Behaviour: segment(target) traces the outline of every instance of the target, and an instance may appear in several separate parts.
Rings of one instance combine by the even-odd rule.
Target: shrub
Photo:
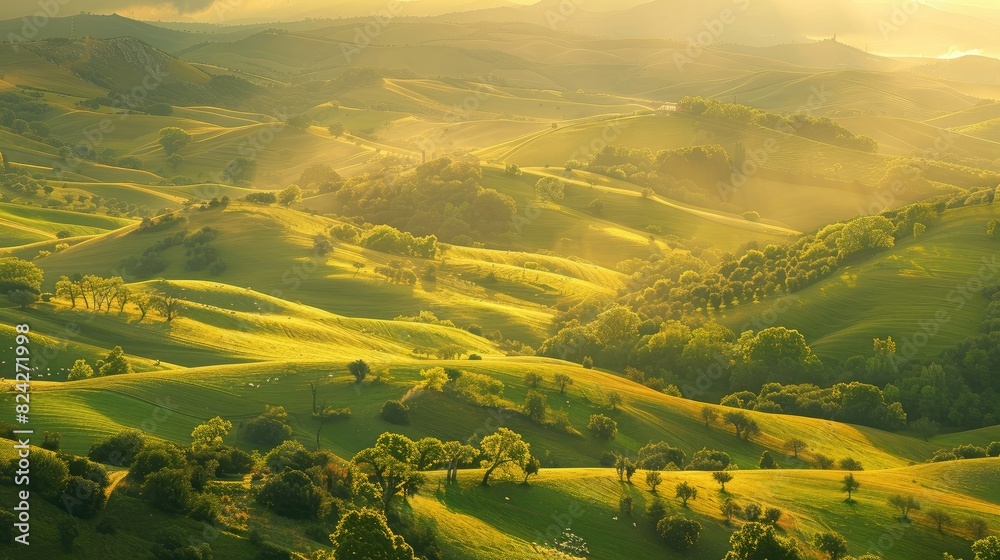
[[[259,490],[257,496],[257,501],[280,515],[292,518],[317,518],[322,502],[322,492],[304,472],[296,470],[287,470],[277,475],[271,476]]]
[[[696,521],[691,520],[681,516],[670,516],[672,517],[661,519],[657,524],[657,531],[663,538],[667,544],[676,550],[681,551],[686,550],[697,544],[700,538],[701,524]]]
[[[595,414],[590,416],[588,428],[596,438],[607,440],[614,440],[618,432],[617,423],[614,419],[602,414]]]
[[[380,412],[381,417],[388,422],[399,425],[403,425],[408,424],[410,420],[409,415],[409,408],[406,404],[399,400],[388,400],[383,405]]]

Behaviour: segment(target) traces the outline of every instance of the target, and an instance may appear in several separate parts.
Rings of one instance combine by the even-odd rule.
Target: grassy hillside
[[[842,358],[870,352],[872,339],[891,335],[903,353],[905,344],[918,340],[917,347],[909,349],[908,354],[932,355],[979,332],[979,324],[983,319],[985,301],[979,293],[980,286],[996,281],[996,273],[992,269],[996,242],[985,235],[987,223],[999,215],[995,205],[950,209],[920,238],[900,242],[896,247],[866,262],[845,267],[832,277],[781,299],[737,307],[719,315],[718,319],[736,330],[752,327],[768,311],[779,310],[777,321],[783,325],[800,330],[819,354]],[[923,335],[928,329],[935,332],[922,345]]]

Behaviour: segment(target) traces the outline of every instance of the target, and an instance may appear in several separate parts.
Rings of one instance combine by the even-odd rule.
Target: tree
[[[911,510],[921,510],[921,504],[917,501],[915,497],[909,495],[905,496],[897,494],[889,498],[888,503],[899,511],[900,515],[899,519],[909,521],[908,515]]]
[[[193,440],[192,447],[205,447],[214,448],[223,445],[223,438],[228,435],[232,428],[232,423],[217,416],[195,427],[191,434]]]
[[[37,494],[47,499],[54,499],[61,494],[66,486],[69,475],[68,466],[53,453],[38,452],[31,454],[30,475],[28,482],[28,487],[33,495]],[[17,458],[10,460],[7,466],[7,471],[11,473],[17,470]]]
[[[383,405],[380,411],[380,416],[388,422],[399,425],[405,425],[409,423],[409,407],[400,400],[388,400]]]
[[[557,373],[554,377],[554,381],[555,385],[559,388],[559,392],[564,395],[567,387],[573,384],[573,379],[569,375],[562,373]]]
[[[6,297],[8,301],[23,310],[37,303],[39,297],[37,294],[24,290],[15,290],[7,293]]]
[[[241,432],[249,441],[266,445],[273,447],[291,438],[293,431],[289,423],[287,411],[281,406],[265,405],[265,412],[259,416],[246,422],[242,428]]]
[[[925,416],[911,422],[910,423],[910,428],[920,436],[924,441],[928,441],[932,437],[940,433],[940,425],[935,421]]]
[[[849,473],[843,477],[842,482],[841,492],[845,492],[848,493],[847,502],[853,502],[852,496],[854,492],[858,491],[861,485],[859,481],[857,481],[852,473]]]
[[[92,445],[87,455],[91,460],[121,466],[128,466],[133,463],[137,455],[145,445],[146,437],[142,431],[135,429],[125,429],[100,439]]]
[[[301,188],[295,184],[291,184],[278,193],[277,199],[280,204],[287,206],[301,202],[303,193]]]
[[[984,519],[977,517],[971,517],[966,521],[966,525],[970,532],[978,539],[982,539],[986,534],[988,530],[988,525]]]
[[[541,464],[539,460],[533,456],[529,456],[520,466],[524,474],[523,484],[527,484],[529,476],[538,474],[540,470]]]
[[[607,396],[608,405],[611,411],[618,411],[624,402],[624,397],[620,392],[616,391],[611,391]]]
[[[779,465],[778,464],[768,450],[764,450],[760,457],[759,464],[759,468],[764,469],[777,469]]]
[[[524,385],[532,389],[537,389],[543,381],[543,379],[541,375],[535,372],[529,372],[524,375],[523,380]]]
[[[700,538],[701,524],[682,516],[670,516],[672,517],[660,519],[656,526],[658,532],[667,544],[676,550],[681,551],[686,550],[697,544]]]
[[[358,359],[348,364],[348,369],[351,374],[355,378],[356,382],[360,384],[371,372],[370,366],[365,361]]]
[[[1000,537],[994,536],[990,536],[979,540],[974,543],[971,548],[975,556],[974,560],[1000,560]]]
[[[257,174],[258,165],[256,160],[248,157],[241,156],[230,161],[223,170],[222,174],[224,180],[236,183],[243,182],[252,182],[255,178]]]
[[[617,423],[614,419],[602,414],[595,414],[590,416],[588,428],[596,438],[607,440],[614,440],[618,432]]]
[[[322,490],[314,484],[308,475],[301,471],[292,469],[286,469],[280,473],[269,477],[257,493],[257,501],[282,516],[299,519],[314,519],[318,514],[322,504]]]
[[[619,477],[619,481],[623,481],[623,476],[630,471],[634,473],[635,466],[631,459],[623,455],[616,454],[614,456],[615,458],[614,467]],[[629,474],[629,479],[631,478],[631,474]]]
[[[733,479],[733,475],[728,471],[717,471],[712,474],[714,480],[721,485],[721,492],[726,493],[725,485]]]
[[[797,546],[793,540],[779,536],[773,526],[760,523],[747,523],[730,536],[731,551],[727,552],[723,560],[801,560],[801,556]]]
[[[706,427],[710,427],[711,424],[718,420],[719,414],[717,410],[713,406],[705,405],[701,407],[700,416],[704,422]]]
[[[2,257],[0,261],[0,294],[8,294],[14,291],[24,291],[39,295],[44,277],[42,270],[33,263],[14,257]]]
[[[925,224],[919,222],[913,223],[913,228],[912,233],[914,238],[920,237],[926,230]]]
[[[743,517],[748,521],[755,522],[760,521],[761,516],[763,511],[760,505],[755,503],[751,503],[746,505],[743,509]]]
[[[812,541],[818,550],[827,554],[830,560],[838,560],[848,553],[848,548],[846,539],[838,533],[834,532],[823,532],[814,535]]]
[[[478,454],[477,450],[473,447],[457,441],[450,441],[442,444],[442,456],[446,471],[446,481],[450,483],[457,482],[457,473],[459,465],[472,461]]]
[[[538,180],[534,187],[536,196],[541,199],[556,202],[561,201],[564,197],[564,183],[556,177],[546,176]]]
[[[337,122],[332,124],[328,126],[328,132],[333,136],[338,137],[343,135],[345,131],[345,126],[341,123]]]
[[[650,488],[653,493],[656,493],[657,486],[662,482],[662,476],[660,471],[651,470],[646,472],[645,481]]]
[[[794,457],[798,459],[798,453],[803,450],[807,448],[807,444],[802,440],[796,437],[792,437],[785,441],[784,446],[785,449],[792,452]]]
[[[373,508],[361,508],[363,509],[350,511],[341,518],[334,533],[329,536],[333,546],[333,556],[338,559],[393,560],[413,560],[415,557],[412,549],[401,536],[395,535],[389,527],[383,514]]]
[[[731,524],[732,518],[738,516],[742,512],[742,508],[735,500],[730,497],[726,497],[720,504],[720,511],[724,518],[727,525]]]
[[[687,468],[691,470],[716,471],[726,470],[732,463],[732,459],[728,453],[722,451],[705,448],[695,452],[690,463]]]
[[[181,300],[178,299],[170,295],[165,295],[156,299],[157,310],[163,315],[167,323],[170,323],[178,314],[182,306]]]
[[[141,496],[156,508],[167,512],[180,513],[186,510],[189,506],[193,490],[191,483],[191,474],[186,468],[164,468],[146,476],[142,485]]]
[[[159,130],[159,143],[163,148],[166,155],[169,156],[177,152],[191,142],[192,138],[188,132],[178,127],[166,127]]]
[[[784,513],[779,508],[771,507],[767,507],[764,511],[763,515],[763,519],[765,523],[772,525],[776,525]]]
[[[133,373],[131,363],[126,359],[122,347],[116,346],[103,360],[99,360],[96,364],[99,376],[106,376]]]
[[[41,445],[42,448],[51,451],[58,451],[61,446],[61,432],[54,432],[44,431],[43,437],[43,441]]]
[[[92,377],[94,370],[84,359],[77,359],[74,363],[67,376],[67,381],[73,381],[85,379]]]
[[[943,532],[944,527],[952,523],[952,517],[945,510],[938,508],[934,508],[928,512],[928,517],[936,524],[938,532]]]
[[[593,360],[590,356],[584,356],[584,357],[581,363],[582,367],[586,369],[593,369],[594,365]]]
[[[723,417],[726,423],[733,425],[736,437],[739,439],[749,440],[752,436],[760,433],[760,428],[756,421],[752,419],[745,413],[741,411],[732,411],[724,413]]]
[[[847,457],[849,458],[844,458],[838,461],[838,465],[841,470],[852,471],[860,471],[864,470],[863,466],[860,462],[853,458]]]
[[[682,481],[675,486],[675,497],[681,500],[682,506],[686,508],[688,501],[697,499],[697,495],[698,493],[697,488],[690,484],[686,481]]]
[[[92,518],[105,506],[106,496],[101,486],[95,481],[79,476],[71,476],[68,480],[62,499],[64,505],[70,514],[76,517],[85,519]]]
[[[891,220],[882,215],[860,216],[852,220],[841,230],[841,235],[835,240],[839,251],[838,257],[843,260],[858,254],[866,254],[884,248],[892,248],[894,244],[893,232],[895,227]]]
[[[530,454],[530,445],[524,441],[520,435],[505,427],[500,427],[492,434],[483,438],[480,444],[482,456],[481,466],[485,471],[481,484],[485,486],[489,486],[489,479],[494,471],[512,464],[521,465]]]
[[[70,517],[64,517],[59,519],[56,524],[60,539],[60,542],[64,552],[68,553],[72,553],[75,539],[79,536],[80,530],[77,521]]]
[[[547,410],[547,400],[545,395],[538,391],[532,390],[527,392],[522,410],[525,415],[531,420],[538,423],[544,422]]]
[[[419,483],[420,477],[416,470],[417,446],[413,441],[403,435],[386,432],[379,436],[374,446],[360,451],[353,457],[353,462],[358,465],[371,481],[381,489],[383,509],[387,511],[394,496],[399,494]]]
[[[183,450],[172,444],[152,443],[144,446],[142,450],[137,454],[128,474],[129,478],[140,484],[151,474],[166,468],[184,468],[188,465]]]

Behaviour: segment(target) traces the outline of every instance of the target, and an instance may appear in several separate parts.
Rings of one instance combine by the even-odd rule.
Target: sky
[[[58,16],[75,15],[82,12],[105,14],[115,13],[135,19],[147,20],[220,22],[220,19],[247,19],[264,18],[274,20],[290,20],[308,16],[327,17],[367,15],[387,8],[390,2],[396,1],[414,15],[427,15],[423,12],[442,13],[466,9],[473,4],[491,6],[506,4],[529,4],[538,0],[161,0],[157,1],[143,0],[1,0],[0,5],[0,19],[11,19],[47,11],[45,5],[59,5]]]
[[[387,9],[390,3],[398,3],[407,14],[420,16],[504,5],[533,4],[539,0],[157,0],[0,0],[0,19],[12,19],[43,12],[43,5],[59,5],[58,16],[69,16],[84,12],[103,14],[116,13],[130,18],[151,21],[196,21],[210,23],[221,23],[229,21],[264,19],[275,21],[287,21],[311,17],[364,16]],[[626,8],[649,0],[567,0],[597,11],[613,7]]]
[[[539,0],[0,0],[0,19],[10,19],[39,14],[69,16],[84,12],[103,14],[115,13],[135,19],[151,21],[190,21],[210,23],[235,23],[251,21],[293,21],[309,17],[368,16],[391,7],[408,15],[420,16],[515,4],[532,4]],[[843,3],[899,5],[919,1],[943,9],[969,15],[1000,13],[997,9],[1000,0],[802,0],[819,3]],[[542,0],[546,2],[570,2],[587,11],[601,11],[626,8],[651,0]],[[693,0],[661,0],[660,1],[690,2]],[[56,14],[50,6],[57,6]],[[738,3],[747,0],[731,0]]]

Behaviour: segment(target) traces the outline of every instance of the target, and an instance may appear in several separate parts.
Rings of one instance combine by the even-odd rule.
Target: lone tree
[[[939,508],[935,508],[928,512],[928,516],[936,525],[939,532],[943,532],[944,528],[952,523],[952,517],[945,511]]]
[[[166,295],[157,299],[158,309],[168,323],[177,317],[182,305],[181,300],[169,295]]]
[[[977,539],[982,539],[986,534],[988,530],[988,525],[984,519],[977,517],[970,517],[966,522],[966,526]]]
[[[910,423],[910,428],[920,436],[924,441],[928,441],[932,437],[936,435],[940,432],[940,426],[937,422],[926,417],[922,417]]]
[[[159,130],[159,142],[167,156],[173,155],[191,142],[191,137],[189,133],[183,129],[176,127],[166,127]]]
[[[888,503],[900,512],[900,520],[909,521],[908,515],[911,510],[921,510],[921,504],[912,496],[903,496],[898,494],[889,498]]]
[[[835,532],[823,532],[814,535],[812,541],[818,550],[827,554],[830,560],[838,560],[846,555],[848,551],[847,541],[843,536]]]
[[[535,193],[539,199],[556,202],[561,201],[564,197],[564,183],[556,177],[547,176],[542,178],[537,181],[534,187]]]
[[[348,369],[352,376],[354,376],[356,383],[361,383],[371,372],[370,366],[362,359],[358,359],[348,364]]]
[[[301,202],[303,194],[302,190],[297,184],[292,184],[287,187],[278,193],[277,199],[280,204],[287,206]]]
[[[697,488],[691,485],[686,481],[677,484],[675,488],[675,497],[682,501],[682,506],[686,508],[688,501],[697,499]]]
[[[733,479],[733,475],[727,471],[717,471],[712,474],[713,479],[721,485],[721,492],[726,493],[725,485]]]
[[[700,538],[701,524],[682,516],[670,516],[672,517],[660,519],[656,526],[658,532],[667,544],[676,550],[681,551],[686,550],[697,544]]]
[[[735,500],[730,497],[726,497],[720,505],[720,510],[727,525],[731,525],[732,518],[738,516],[742,512],[742,508]]]
[[[499,427],[496,432],[488,436],[484,437],[480,445],[483,458],[480,466],[486,470],[481,483],[483,487],[489,485],[489,479],[496,469],[510,465],[523,465],[530,454],[530,445],[524,441],[520,435],[505,427]]]
[[[710,427],[710,425],[719,419],[719,413],[713,406],[705,405],[701,408],[700,415],[703,421],[704,420],[706,427]]]
[[[617,436],[618,430],[616,421],[606,415],[600,414],[595,414],[590,417],[588,428],[596,438],[607,440],[613,440]]]
[[[844,492],[848,493],[847,502],[853,502],[852,494],[859,490],[861,483],[857,481],[852,473],[849,473],[843,477],[842,482],[841,492]]]
[[[739,439],[749,440],[751,437],[760,433],[760,428],[756,421],[752,419],[745,413],[741,411],[732,411],[725,413],[723,417],[726,423],[731,424],[734,428],[735,435]]]
[[[785,449],[793,453],[793,458],[798,458],[799,452],[807,448],[807,444],[802,440],[798,438],[792,437],[785,441],[784,445]]]
[[[521,411],[532,421],[538,423],[544,423],[547,412],[547,399],[544,393],[534,390],[530,390],[526,395],[524,403]]]
[[[761,455],[759,462],[759,468],[764,469],[778,469],[778,464],[768,450],[764,450]]]
[[[537,475],[540,470],[541,464],[539,460],[532,456],[530,456],[520,465],[524,475],[523,484],[527,484],[529,476],[533,475]]]
[[[650,488],[653,493],[656,493],[657,487],[662,481],[662,476],[660,472],[655,470],[653,471],[647,471],[645,479],[646,483]]]
[[[573,384],[573,380],[569,375],[562,373],[557,373],[554,378],[554,382],[559,389],[560,394],[565,394],[566,388]]]

